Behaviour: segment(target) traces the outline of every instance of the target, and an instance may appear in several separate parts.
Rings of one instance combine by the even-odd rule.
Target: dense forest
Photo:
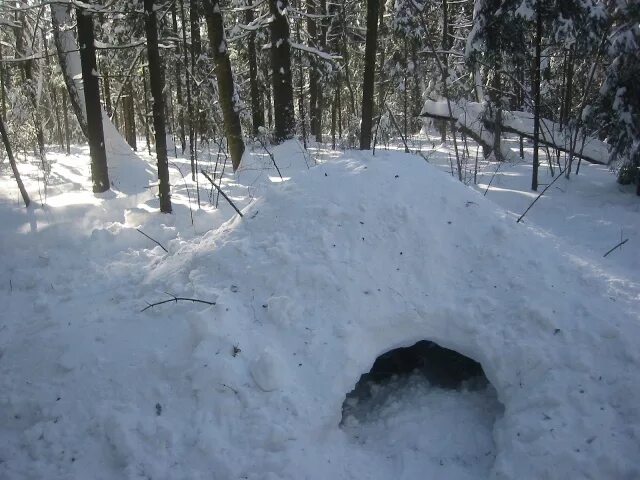
[[[5,144],[15,152],[34,151],[40,158],[43,171],[47,171],[47,148],[69,149],[70,143],[90,143],[94,191],[109,190],[108,159],[104,147],[105,124],[113,124],[132,149],[156,149],[162,211],[171,212],[167,149],[189,155],[193,180],[198,176],[198,143],[210,142],[229,159],[233,170],[239,167],[247,140],[277,144],[293,136],[304,142],[324,142],[335,147],[370,149],[386,137],[403,140],[420,130],[426,118],[441,131],[442,140],[453,140],[459,177],[466,153],[462,143],[468,134],[481,143],[485,156],[500,161],[511,154],[500,143],[505,134],[516,134],[525,137],[534,142],[532,190],[537,190],[538,150],[544,150],[550,169],[569,176],[583,158],[609,164],[618,171],[618,182],[638,184],[640,153],[640,60],[639,3],[629,0],[474,0],[327,1],[247,0],[219,1],[213,0],[69,2],[20,1],[3,3],[0,12],[0,98]],[[586,138],[604,141],[605,154],[593,155],[584,147]],[[519,127],[514,125],[512,111],[529,113]],[[466,117],[473,109],[473,122]],[[422,107],[430,99],[432,108]]]

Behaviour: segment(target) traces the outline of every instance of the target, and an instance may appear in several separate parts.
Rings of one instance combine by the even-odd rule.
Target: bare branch
[[[148,235],[138,228],[136,228],[137,231],[155,243],[162,248],[165,252],[169,253],[167,249],[159,242]]]

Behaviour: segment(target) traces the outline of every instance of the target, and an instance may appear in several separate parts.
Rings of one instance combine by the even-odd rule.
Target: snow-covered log
[[[467,102],[451,103],[451,115],[446,100],[438,101],[427,100],[419,116],[423,117],[456,122],[457,127],[486,148],[490,148],[492,141],[492,126],[490,120],[483,118],[484,104],[475,102]],[[571,142],[575,140],[574,156],[592,163],[603,164],[608,164],[610,155],[609,147],[606,143],[588,136],[584,136],[581,131],[575,139],[575,132],[568,128],[562,129],[559,124],[550,120],[541,118],[540,143],[567,153],[571,150]],[[533,113],[518,111],[503,111],[502,118],[502,131],[533,139]]]

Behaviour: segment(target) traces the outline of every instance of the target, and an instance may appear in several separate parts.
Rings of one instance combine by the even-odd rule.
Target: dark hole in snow
[[[440,346],[434,342],[423,340],[409,347],[403,347],[392,350],[381,355],[377,358],[369,372],[362,375],[356,387],[347,397],[360,397],[364,394],[366,396],[367,385],[371,383],[384,383],[398,376],[408,376],[412,374],[416,374],[424,378],[432,386],[450,389],[465,387],[469,389],[477,389],[484,388],[488,382],[480,363],[455,351]]]
[[[480,363],[453,350],[444,348],[433,342],[424,340],[412,346],[394,349],[379,356],[370,371],[363,374],[343,403],[341,427],[356,443],[372,453],[372,459],[379,458],[388,459],[390,465],[374,467],[395,469],[397,463],[405,466],[393,474],[393,478],[417,478],[427,474],[424,478],[475,479],[487,478],[496,455],[493,439],[493,424],[503,411],[495,390],[488,380]]]

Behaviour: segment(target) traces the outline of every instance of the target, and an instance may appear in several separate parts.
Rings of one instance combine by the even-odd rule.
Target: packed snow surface
[[[150,189],[102,196],[90,194],[87,152],[55,157],[46,206],[24,209],[18,202],[13,180],[5,172],[1,178],[0,285],[0,479],[329,479],[461,478],[526,479],[634,479],[640,477],[640,289],[637,271],[616,267],[588,248],[577,249],[531,222],[516,225],[513,215],[416,156],[387,152],[330,152],[309,170],[295,142],[273,150],[286,179],[270,182],[269,157],[248,153],[243,169],[222,185],[245,214],[241,220],[221,198],[220,209],[196,209],[192,226],[182,178],[173,170],[174,215],[161,215]],[[427,339],[479,361],[496,392],[443,392],[411,379],[384,387],[384,398],[358,421],[360,432],[348,421],[341,426],[344,397],[381,353]],[[169,299],[165,293],[214,302],[215,306],[181,301],[141,310],[149,303]],[[37,192],[37,171],[22,165],[31,192]],[[136,231],[137,227],[162,244],[169,253]]]

